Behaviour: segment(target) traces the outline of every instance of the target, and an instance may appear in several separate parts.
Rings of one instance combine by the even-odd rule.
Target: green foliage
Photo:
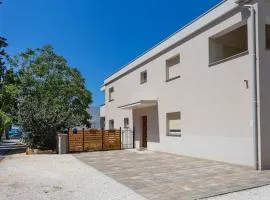
[[[72,68],[68,66],[67,62],[63,57],[56,54],[51,46],[46,46],[40,49],[29,49],[14,57],[9,59],[9,64],[15,68],[19,68],[18,74],[20,83],[18,110],[18,122],[22,127],[24,134],[26,143],[33,148],[49,148],[48,139],[58,131],[62,131],[66,128],[81,125],[87,125],[90,117],[86,110],[92,101],[92,96],[85,86],[85,81],[80,73],[76,68]]]
[[[5,49],[8,45],[5,38],[1,37],[0,38],[0,135],[2,135],[4,130],[6,130],[9,126],[12,120],[16,118],[16,114],[17,96],[19,92],[17,82],[18,84],[18,80],[12,68],[7,68],[5,61],[7,57],[7,55],[5,51]]]
[[[14,73],[12,69],[9,69],[8,71],[7,69],[0,84],[0,109],[1,111],[6,113],[12,120],[15,124],[16,123],[17,115],[17,103],[18,96],[20,91],[19,82],[18,76]]]
[[[6,69],[4,59],[6,55],[5,48],[6,48],[8,44],[7,45],[6,39],[0,36],[0,79],[1,81],[4,75],[4,73]]]
[[[0,36],[0,140],[4,130],[6,130],[11,125],[11,121],[15,119],[16,119],[17,105],[17,96],[19,92],[18,85],[18,79],[16,78],[16,74],[14,73],[13,68],[7,68],[6,64],[6,60],[8,56],[5,50],[5,49],[8,45],[6,38],[4,38]],[[0,4],[2,4],[2,1],[0,1]]]
[[[0,140],[2,136],[2,134],[6,131],[7,131],[11,124],[11,118],[3,112],[0,111]]]
[[[8,115],[13,119],[13,116],[15,119],[16,114],[17,96],[19,92],[18,85],[18,78],[16,74],[13,69],[14,68],[7,67],[5,61],[8,57],[8,56],[5,51],[5,47],[7,47],[6,39],[0,37],[0,111],[4,112]]]

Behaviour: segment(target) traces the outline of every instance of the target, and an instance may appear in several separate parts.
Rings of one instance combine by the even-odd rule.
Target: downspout
[[[257,92],[258,94],[257,87],[258,87],[257,82],[257,39],[256,16],[256,12],[254,8],[254,6],[250,6],[251,17],[252,25],[252,40],[251,44],[252,46],[251,51],[253,70],[253,85],[252,89],[253,101],[253,114],[252,112],[253,120],[253,128],[254,148],[254,161],[255,169],[258,170],[259,169],[259,165],[258,146],[258,99]]]
[[[258,98],[257,86],[258,88],[257,81],[257,37],[256,18],[256,13],[255,9],[253,5],[244,5],[245,7],[249,7],[251,14],[251,27],[252,31],[251,32],[252,36],[251,38],[252,40],[250,44],[251,46],[250,50],[250,54],[252,58],[252,68],[253,74],[252,72],[253,77],[252,84],[253,82],[252,93],[252,120],[254,146],[254,166],[257,171],[259,169],[259,165],[258,140]]]
[[[236,2],[234,2],[240,6],[247,7],[250,9],[251,17],[251,31],[250,54],[252,58],[252,85],[252,125],[253,131],[254,153],[254,168],[259,171],[259,163],[258,142],[258,101],[258,97],[257,86],[258,88],[257,81],[257,37],[256,16],[256,11],[253,4],[246,4],[251,0],[236,0]]]

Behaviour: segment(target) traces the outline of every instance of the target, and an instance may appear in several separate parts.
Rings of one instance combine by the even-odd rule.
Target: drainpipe
[[[256,49],[257,44],[257,40],[256,16],[256,12],[253,5],[246,5],[244,6],[249,7],[251,14],[251,21],[252,21],[251,25],[252,33],[251,31],[252,37],[251,46],[250,50],[252,51],[250,53],[252,57],[252,62],[253,78],[252,82],[253,82],[252,92],[253,104],[252,118],[253,124],[253,128],[254,148],[254,165],[256,170],[260,169],[259,168],[259,164],[258,147],[258,111],[257,86],[258,88],[257,81],[257,47]]]
[[[241,6],[250,8],[251,18],[251,26],[252,32],[251,30],[250,54],[252,57],[252,68],[253,72],[252,83],[253,84],[252,91],[252,119],[253,134],[254,146],[254,166],[257,171],[259,168],[258,138],[258,108],[257,85],[257,38],[256,17],[256,11],[254,7],[254,5],[249,4],[245,4],[250,1],[247,0],[239,0],[235,2]]]
[[[254,146],[254,159],[255,169],[257,170],[259,169],[258,142],[258,103],[257,94],[258,96],[257,87],[258,87],[257,82],[257,39],[256,16],[256,12],[253,5],[252,5],[250,6],[249,6],[251,14],[252,26],[252,39],[251,46],[252,44],[251,53],[252,58],[253,74],[253,85],[252,89],[253,103],[253,114],[252,112],[253,120],[253,128]]]
[[[257,89],[258,91],[257,78],[257,38],[256,17],[256,11],[253,4],[246,4],[251,1],[249,0],[237,0],[234,2],[240,6],[247,7],[250,9],[251,17],[251,26],[252,32],[251,30],[250,54],[252,57],[252,69],[253,73],[252,82],[253,85],[252,90],[252,118],[253,136],[254,144],[254,166],[257,171],[259,168],[259,163],[258,142],[258,101],[257,96],[258,94]]]

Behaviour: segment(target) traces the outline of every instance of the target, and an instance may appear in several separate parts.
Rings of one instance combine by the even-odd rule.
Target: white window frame
[[[181,137],[181,129],[179,126],[179,129],[174,129],[170,130],[170,128],[169,125],[170,127],[169,120],[170,122],[169,116],[172,115],[178,115],[179,113],[179,119],[176,120],[179,120],[179,124],[181,121],[181,112],[177,111],[179,112],[174,112],[166,113],[166,122],[167,136],[180,137]],[[176,133],[171,133],[171,132],[175,132]],[[180,124],[178,125],[180,126]]]
[[[109,129],[115,129],[114,120],[115,119],[110,119],[109,122]]]
[[[112,95],[114,92],[114,87],[110,87],[109,90],[109,102],[114,101],[114,98],[113,100]]]
[[[181,58],[180,54],[178,54],[166,60],[166,82],[169,82],[176,79],[180,78],[180,69],[179,70],[179,74],[176,75],[172,77],[170,77],[170,69],[171,67],[175,67],[177,64],[177,67],[181,68],[180,67]],[[168,63],[174,59],[177,59],[177,58],[179,59],[178,62],[172,65],[171,65]]]
[[[147,75],[147,70],[143,71],[140,73],[140,84],[144,84],[147,83],[148,75],[147,77],[148,73]]]
[[[127,117],[125,118],[124,119],[124,128],[129,128],[129,118]],[[126,124],[126,122],[127,122],[127,123]]]
[[[232,30],[228,29],[229,30],[224,30],[220,33],[213,36],[209,37],[208,45],[209,57],[209,65],[210,67],[228,61],[248,54],[248,25],[246,24],[242,25],[240,25]],[[232,55],[228,56],[223,55],[223,57],[219,57],[221,56],[219,55],[214,56],[214,52],[216,55],[216,52],[221,52],[226,53],[223,51],[217,51],[218,48],[219,50],[221,46],[224,51],[225,46],[226,48],[230,47],[219,42],[219,40],[229,35],[232,35],[236,31],[241,29],[245,29],[245,31],[246,47],[242,49],[238,52],[236,53],[232,53]],[[223,33],[224,31],[224,35]]]

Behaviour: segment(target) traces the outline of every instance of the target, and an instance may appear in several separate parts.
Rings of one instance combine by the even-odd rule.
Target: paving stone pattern
[[[124,151],[92,152],[79,154],[74,154],[75,157],[85,163],[95,168],[104,174],[114,179],[120,183],[130,188],[139,194],[150,200],[170,200],[175,199],[179,200],[198,199],[202,199],[208,197],[247,189],[270,184],[270,171],[259,172],[246,167],[232,165],[220,162],[205,160],[166,153],[146,151],[142,152],[126,150]]]

